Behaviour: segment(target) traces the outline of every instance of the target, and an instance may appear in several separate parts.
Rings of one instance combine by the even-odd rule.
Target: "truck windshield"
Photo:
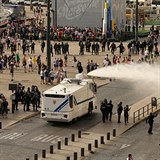
[[[43,96],[47,97],[58,98],[65,98],[65,95],[61,95],[53,94],[46,94]]]

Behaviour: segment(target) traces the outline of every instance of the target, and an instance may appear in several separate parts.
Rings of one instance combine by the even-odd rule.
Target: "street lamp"
[[[50,0],[47,0],[47,67],[49,72],[51,68],[51,61],[50,46]]]
[[[138,41],[138,20],[139,22],[138,17],[138,0],[136,0],[136,27],[135,36],[135,40]]]

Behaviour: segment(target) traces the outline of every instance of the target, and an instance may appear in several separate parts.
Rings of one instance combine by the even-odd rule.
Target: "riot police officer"
[[[120,102],[117,107],[118,119],[118,123],[121,123],[120,118],[121,120],[121,114],[123,110],[122,102]]]
[[[102,113],[102,119],[103,123],[105,123],[106,113],[106,107],[104,101],[102,101],[101,104],[100,109]]]
[[[108,116],[110,122],[112,118],[112,113],[113,107],[112,100],[110,100],[107,106],[108,108],[108,113],[109,115]]]
[[[28,88],[26,93],[24,95],[24,111],[29,111],[30,110],[29,107],[31,100],[31,93],[30,88]],[[26,108],[25,109],[25,107],[26,107]]]

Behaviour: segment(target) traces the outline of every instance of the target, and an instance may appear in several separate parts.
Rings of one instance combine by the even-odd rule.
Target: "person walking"
[[[121,120],[121,114],[123,110],[122,102],[121,101],[118,105],[117,111],[118,115],[118,123],[121,123],[120,118]]]
[[[10,69],[11,77],[11,81],[13,81],[14,77],[14,62],[12,60],[10,63]]]
[[[41,52],[44,53],[45,44],[44,39],[41,43]]]
[[[146,123],[149,123],[149,128],[148,133],[150,134],[154,134],[152,132],[153,126],[154,118],[157,117],[158,113],[154,114],[153,115],[152,111],[148,117],[147,116]]]
[[[127,160],[133,160],[132,154],[128,154]]]
[[[128,122],[129,115],[129,111],[130,109],[128,105],[127,104],[125,108],[124,106],[124,119],[126,125]]]

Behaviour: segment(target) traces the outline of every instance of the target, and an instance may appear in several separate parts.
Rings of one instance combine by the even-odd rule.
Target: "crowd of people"
[[[37,6],[30,9],[33,11],[35,18],[24,21],[20,21],[18,22],[14,21],[5,28],[0,29],[0,74],[2,74],[3,70],[10,70],[11,76],[11,80],[14,81],[15,71],[20,68],[24,68],[24,73],[36,71],[40,78],[41,84],[53,84],[54,82],[58,83],[67,77],[69,64],[70,65],[75,68],[77,73],[88,73],[96,69],[100,66],[108,66],[123,63],[129,64],[134,62],[134,55],[138,55],[139,57],[138,63],[142,62],[153,63],[159,55],[158,44],[159,32],[158,28],[151,27],[149,35],[147,39],[142,42],[133,40],[128,43],[127,48],[121,41],[117,46],[117,43],[111,41],[107,38],[102,38],[102,28],[90,28],[88,27],[81,29],[80,28],[71,26],[55,27],[51,28],[51,37],[54,37],[55,41],[54,44],[51,40],[50,51],[52,58],[52,67],[49,71],[46,64],[46,59],[42,61],[42,56],[44,56],[46,48],[45,36],[46,30],[42,16],[44,12],[41,6]],[[86,64],[84,64],[77,59],[78,55],[82,56],[86,53],[90,55],[99,55],[103,52],[107,53],[105,57],[101,64],[97,64],[96,60],[90,59],[86,60]],[[70,54],[70,46],[68,42],[60,41],[65,37],[71,37],[71,40],[78,40],[79,50],[77,56]],[[124,52],[127,52],[127,56],[124,56]],[[98,36],[98,41],[93,41],[97,38]],[[68,63],[72,61],[72,64]]]
[[[14,92],[11,97],[12,101],[12,113],[14,113],[14,112],[19,110],[19,104],[20,102],[23,106],[23,111],[30,111],[30,106],[32,106],[34,112],[39,110],[37,109],[40,108],[40,103],[41,93],[38,88],[37,86],[32,85],[32,86],[27,88],[27,89],[20,83],[18,83],[17,88]]]

